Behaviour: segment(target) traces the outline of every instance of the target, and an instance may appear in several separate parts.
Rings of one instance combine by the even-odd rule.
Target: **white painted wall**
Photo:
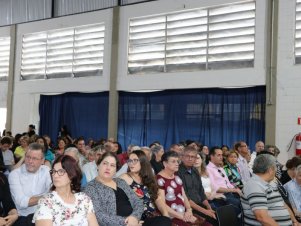
[[[13,106],[12,133],[26,131],[29,124],[35,124],[38,128],[39,122],[38,106],[40,94],[54,94],[68,92],[96,92],[109,90],[110,60],[111,50],[112,16],[112,9],[109,9],[100,11],[63,17],[41,21],[17,25],[17,34],[15,68],[14,74],[15,74]],[[100,23],[104,22],[106,27],[105,40],[104,67],[103,76],[96,77],[76,78],[48,79],[50,80],[20,81],[21,52],[22,44],[22,38],[23,34],[63,28],[68,27],[84,25],[89,24]]]
[[[256,0],[256,14],[255,67],[246,69],[223,70],[219,70],[192,72],[170,73],[165,73],[142,75],[127,75],[127,53],[128,47],[127,43],[128,29],[128,23],[131,18],[162,14],[165,13],[197,8],[207,7],[236,2],[235,0],[205,0],[201,1],[191,0],[166,0],[162,1],[155,1],[142,4],[131,5],[121,8],[120,19],[120,36],[118,78],[117,89],[130,91],[143,90],[173,89],[190,88],[217,87],[242,87],[260,85],[265,85],[265,60],[266,56],[265,51],[265,32],[266,10],[266,0]]]
[[[33,123],[38,127],[39,121],[38,110],[39,94],[52,94],[75,91],[84,92],[92,92],[109,90],[110,61],[111,43],[112,17],[112,9],[94,12],[23,24],[17,25],[17,43],[15,67],[15,81],[14,86],[12,131],[14,133],[27,130],[27,125]],[[130,91],[143,90],[172,89],[197,88],[210,87],[242,87],[258,85],[264,85],[265,81],[266,67],[265,69],[266,55],[265,49],[266,45],[266,14],[267,0],[256,0],[256,7],[255,67],[246,69],[218,70],[194,72],[189,72],[141,75],[127,75],[127,48],[128,22],[130,18],[164,13],[217,5],[238,2],[238,0],[163,0],[122,7],[120,9],[120,29],[117,89]],[[104,75],[100,77],[49,80],[27,81],[20,81],[20,73],[22,38],[23,34],[94,23],[105,22],[106,26],[104,70]],[[294,14],[287,10],[292,3],[287,4],[282,1],[288,14],[283,16],[285,20],[279,20],[284,30],[290,28],[287,25],[288,20],[294,21]],[[288,141],[289,136],[284,139],[283,143],[276,143],[283,150]],[[279,129],[286,126],[276,123]],[[284,49],[288,47],[287,43],[282,43]],[[282,70],[283,76],[287,76],[286,70]],[[292,48],[286,51],[292,54]],[[283,65],[285,61],[283,62],[279,59],[279,63]],[[279,98],[280,103],[286,102]],[[281,158],[286,156],[281,153]],[[285,129],[284,134],[288,134]],[[288,2],[295,2],[291,0]]]
[[[295,150],[295,144],[294,141],[292,147],[288,153],[286,152],[294,135],[301,132],[301,126],[296,124],[298,116],[301,117],[301,65],[294,65],[294,44],[295,22],[295,0],[290,0],[288,1],[280,1],[279,10],[280,8],[279,17],[279,32],[278,43],[277,84],[276,120],[276,145],[281,149],[280,159],[284,164],[288,157],[293,157]]]
[[[4,128],[5,130],[6,116],[7,100],[7,96],[8,82],[6,81],[0,81],[0,129],[1,135]],[[10,35],[10,27],[8,26],[4,27],[0,27],[0,37],[9,37]]]

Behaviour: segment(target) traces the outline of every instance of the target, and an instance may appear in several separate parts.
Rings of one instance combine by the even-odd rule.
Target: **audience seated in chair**
[[[18,168],[12,171],[9,176],[9,184],[13,199],[16,205],[19,216],[19,218],[15,224],[15,226],[24,226],[31,225],[32,216],[36,209],[39,199],[50,190],[51,180],[48,167],[43,165],[44,163],[44,156],[43,147],[36,143],[30,144],[26,153],[25,154],[25,163]]]
[[[276,171],[276,162],[275,158],[271,155],[267,154],[261,154],[254,159],[253,171],[254,175],[252,177],[245,185],[243,189],[243,196],[241,197],[242,205],[244,213],[244,221],[245,225],[271,225],[288,226],[293,224],[298,226],[298,222],[294,219],[294,222],[292,222],[291,215],[280,194],[278,190],[269,183],[273,181]]]

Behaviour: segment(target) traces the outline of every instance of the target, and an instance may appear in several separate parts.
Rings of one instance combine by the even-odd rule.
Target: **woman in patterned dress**
[[[177,153],[173,151],[163,153],[162,160],[164,168],[157,176],[157,181],[159,188],[159,196],[166,201],[168,213],[172,218],[173,216],[172,222],[174,226],[186,226],[190,225],[196,221],[196,218],[193,216],[191,207],[184,191],[180,177],[175,174],[179,168],[179,158]]]
[[[79,167],[75,159],[70,156],[64,155],[57,158],[54,162],[50,172],[52,179],[53,185],[51,188],[51,192],[39,200],[38,206],[33,218],[36,226],[98,226],[91,199],[84,193],[80,192],[80,183],[82,175]]]
[[[129,167],[128,168],[128,173],[119,176],[126,181],[134,191],[139,198],[143,200],[144,207],[144,211],[140,220],[144,221],[143,226],[149,226],[153,225],[160,226],[167,226],[171,225],[171,220],[167,217],[169,216],[166,207],[165,201],[158,196],[158,188],[154,174],[152,170],[151,165],[146,156],[144,152],[140,150],[136,150],[131,153],[127,162]]]

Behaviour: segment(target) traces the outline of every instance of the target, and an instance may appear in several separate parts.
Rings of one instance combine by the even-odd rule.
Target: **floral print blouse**
[[[47,219],[51,219],[53,223],[53,226],[88,226],[87,216],[90,212],[94,213],[93,205],[91,199],[84,193],[80,192],[75,194],[75,204],[69,204],[65,203],[59,195],[54,191],[49,193],[39,200],[38,206],[36,210],[33,219],[33,223],[37,220]]]

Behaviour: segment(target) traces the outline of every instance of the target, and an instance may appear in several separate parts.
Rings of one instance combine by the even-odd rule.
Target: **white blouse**
[[[33,218],[33,223],[37,220],[48,219],[52,220],[54,226],[88,226],[88,222],[87,215],[90,213],[94,213],[93,205],[91,200],[86,194],[81,192],[79,193],[75,193],[75,203],[71,204],[65,203],[61,197],[54,191],[49,193],[45,196],[39,200],[38,206]]]
[[[202,183],[205,193],[211,193],[212,191],[211,182],[209,177],[207,177],[201,176]]]

